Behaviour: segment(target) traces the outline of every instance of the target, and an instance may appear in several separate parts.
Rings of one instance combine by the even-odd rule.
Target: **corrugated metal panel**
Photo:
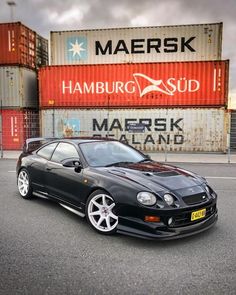
[[[222,23],[215,23],[213,24],[185,25],[175,26],[125,28],[115,29],[85,30],[51,32],[51,65],[80,64],[130,63],[169,61],[210,60],[217,60],[221,59],[222,43]]]
[[[35,68],[36,52],[35,43],[36,45],[36,33],[19,22],[15,23],[6,23],[0,24],[0,38],[1,42],[0,59],[0,64],[20,64],[31,67],[31,68]]]
[[[37,78],[36,72],[27,68],[15,66],[0,66],[0,99],[2,102],[2,108],[36,108],[38,105]]]
[[[48,137],[54,136],[58,137],[67,136],[107,136],[126,141],[133,146],[139,149],[149,151],[178,151],[223,152],[226,148],[226,122],[228,121],[227,114],[224,109],[192,109],[179,109],[125,109],[121,110],[113,109],[91,109],[87,110],[75,109],[59,109],[41,110],[41,119],[42,135]],[[127,126],[132,123],[139,123],[145,125],[145,133],[130,133]]]
[[[24,143],[27,138],[34,137],[39,137],[39,113],[31,110],[20,110],[16,109],[14,110],[3,110],[0,112],[0,116],[2,116],[2,124],[3,146],[3,150],[17,150],[22,149]]]
[[[36,66],[39,67],[43,66],[48,65],[48,40],[37,34],[36,35]]]
[[[232,111],[231,114],[231,119],[230,134],[230,146],[231,148],[236,150],[236,111]]]
[[[63,66],[54,66],[42,68],[39,72],[40,96],[40,106],[44,108],[54,105],[54,107],[142,107],[207,106],[223,106],[227,103],[228,83],[228,61],[216,61],[212,62],[190,62],[134,64]]]

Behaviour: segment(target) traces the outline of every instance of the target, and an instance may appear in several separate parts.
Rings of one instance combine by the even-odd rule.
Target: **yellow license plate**
[[[206,209],[202,209],[202,210],[195,211],[191,213],[191,221],[194,221],[205,217],[206,215]]]

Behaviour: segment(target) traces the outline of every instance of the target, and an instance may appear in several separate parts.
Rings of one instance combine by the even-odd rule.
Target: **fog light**
[[[160,217],[158,216],[145,216],[145,221],[148,222],[160,222]]]
[[[174,221],[173,217],[170,217],[168,220],[168,225],[171,226],[172,225]]]

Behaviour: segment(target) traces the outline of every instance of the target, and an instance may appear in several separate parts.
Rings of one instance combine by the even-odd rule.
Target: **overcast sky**
[[[231,95],[236,101],[236,4],[236,0],[14,0],[16,4],[14,11],[14,21],[20,21],[48,39],[49,39],[49,31],[70,30],[99,28],[141,26],[153,26],[172,25],[223,22],[223,59],[230,59],[230,83]],[[0,0],[0,22],[7,22],[11,21],[10,10],[6,0]]]

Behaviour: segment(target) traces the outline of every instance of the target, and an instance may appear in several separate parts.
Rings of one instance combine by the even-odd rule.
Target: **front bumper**
[[[118,233],[120,233],[131,236],[143,238],[147,239],[166,240],[176,239],[193,235],[197,234],[206,230],[212,227],[217,221],[218,217],[217,208],[214,213],[208,217],[203,220],[193,224],[185,226],[177,227],[170,227],[163,224],[153,223],[144,222],[138,218],[132,217],[119,217],[119,224],[117,230]]]

